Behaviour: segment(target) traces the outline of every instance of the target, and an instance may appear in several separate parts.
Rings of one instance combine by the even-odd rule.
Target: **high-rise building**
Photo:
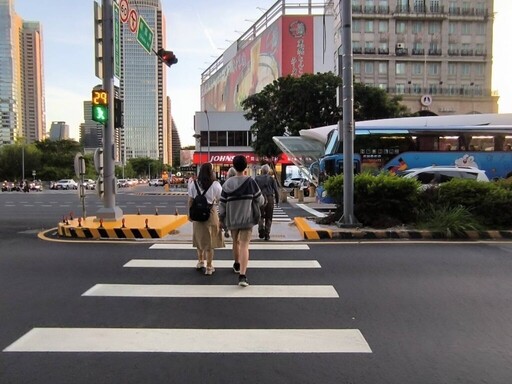
[[[43,139],[45,135],[45,121],[42,58],[42,41],[40,24],[36,22],[25,22],[15,13],[14,0],[0,0],[0,63],[0,145],[13,143],[22,137],[28,143]]]
[[[123,162],[132,158],[141,157],[149,157],[153,159],[159,159],[164,163],[169,163],[170,128],[168,124],[168,111],[166,97],[166,68],[159,60],[155,52],[160,48],[165,47],[165,22],[160,0],[130,0],[130,7],[136,10],[154,32],[152,52],[148,53],[137,40],[137,36],[129,30],[128,24],[123,24],[121,43],[122,59],[120,86],[120,96],[124,103],[124,127],[120,130],[121,150],[121,158]]]
[[[84,110],[84,123],[80,123],[80,142],[84,149],[84,152],[88,153],[92,153],[98,148],[102,146],[103,132],[103,125],[96,122],[92,120],[92,102],[89,100],[83,102]]]
[[[62,121],[54,121],[51,125],[50,130],[49,139],[53,141],[55,141],[69,139],[69,125]]]

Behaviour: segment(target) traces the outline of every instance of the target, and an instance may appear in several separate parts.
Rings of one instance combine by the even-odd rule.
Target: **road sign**
[[[132,9],[129,13],[129,26],[132,33],[136,33],[137,32],[138,22],[138,15],[136,11],[137,10]]]
[[[121,74],[121,61],[120,38],[120,30],[121,26],[120,19],[120,7],[114,1],[114,8],[113,6],[114,14],[113,20],[114,30],[114,76],[119,79]]]
[[[130,9],[129,10],[129,5],[128,0],[121,0],[119,4],[120,12],[120,18],[121,22],[125,23],[128,21]]]
[[[148,53],[152,53],[153,39],[154,34],[149,26],[142,16],[140,16],[139,19],[137,35],[137,40]]]

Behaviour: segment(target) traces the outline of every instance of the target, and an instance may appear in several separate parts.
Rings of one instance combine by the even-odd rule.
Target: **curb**
[[[311,228],[309,224],[305,218],[301,217],[295,217],[294,221],[299,231],[304,239],[309,240],[329,239],[333,238],[333,231],[329,229],[315,229]]]

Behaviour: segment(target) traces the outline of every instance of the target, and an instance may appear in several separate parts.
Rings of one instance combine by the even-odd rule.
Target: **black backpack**
[[[205,195],[207,191],[206,189],[201,195],[201,193],[196,181],[194,181],[195,187],[197,191],[197,195],[193,200],[191,205],[189,209],[189,218],[193,221],[204,222],[208,220],[210,216],[211,206],[208,202]]]

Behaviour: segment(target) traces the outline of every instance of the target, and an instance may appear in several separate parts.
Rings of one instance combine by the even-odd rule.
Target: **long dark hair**
[[[203,163],[200,168],[200,169],[197,180],[202,189],[205,190],[209,189],[209,188],[215,180],[215,175],[213,171],[213,168],[211,163]]]

